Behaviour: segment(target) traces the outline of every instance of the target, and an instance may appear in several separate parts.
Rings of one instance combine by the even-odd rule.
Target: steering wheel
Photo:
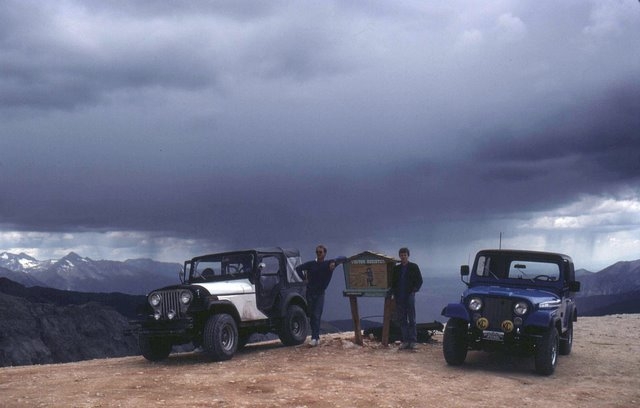
[[[552,276],[541,274],[543,275],[538,275],[533,278],[534,280],[538,280],[551,281],[555,279],[551,277]]]

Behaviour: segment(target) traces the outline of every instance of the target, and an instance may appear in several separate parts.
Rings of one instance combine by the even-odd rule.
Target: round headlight
[[[159,293],[152,293],[149,297],[149,302],[151,306],[156,307],[160,304],[162,299]]]
[[[517,315],[522,316],[526,314],[528,310],[528,304],[525,302],[517,302],[514,306],[514,313]]]
[[[180,295],[180,300],[182,303],[182,304],[186,305],[190,303],[192,299],[192,295],[190,291],[182,291]]]
[[[481,299],[479,298],[475,298],[475,297],[470,299],[468,305],[470,310],[475,311],[479,311],[482,307],[483,304]]]

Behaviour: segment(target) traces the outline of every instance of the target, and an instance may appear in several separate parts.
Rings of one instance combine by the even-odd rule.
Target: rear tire
[[[535,356],[535,369],[538,374],[547,376],[553,374],[557,365],[559,342],[559,336],[556,328],[552,327],[542,337],[537,345]]]
[[[282,343],[287,346],[292,346],[302,344],[306,339],[308,331],[308,324],[307,315],[301,307],[296,305],[290,305],[282,322],[279,332],[279,337]]]
[[[207,321],[204,328],[203,339],[203,351],[208,357],[215,361],[222,361],[231,359],[235,353],[237,349],[239,339],[237,327],[236,323],[232,316],[225,314],[213,314]]]
[[[145,359],[155,362],[164,360],[168,357],[172,349],[172,344],[163,338],[151,337],[143,335],[138,335],[138,342],[141,353]]]
[[[450,318],[446,325],[443,337],[443,352],[445,360],[449,365],[453,365],[455,366],[463,364],[466,358],[468,349],[466,341],[466,337],[468,328],[468,323],[464,320],[456,318]]]

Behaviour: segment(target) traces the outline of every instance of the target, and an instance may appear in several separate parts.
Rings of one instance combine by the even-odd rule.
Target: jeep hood
[[[217,282],[211,282],[199,283],[192,285],[202,287],[208,291],[212,295],[225,295],[238,294],[255,293],[255,289],[248,279],[242,279],[238,280]]]
[[[467,289],[465,296],[466,297],[473,295],[485,296],[516,297],[524,299],[535,305],[540,303],[559,299],[559,297],[551,292],[539,289],[531,288],[526,289],[522,288],[507,287],[501,286],[478,286]]]

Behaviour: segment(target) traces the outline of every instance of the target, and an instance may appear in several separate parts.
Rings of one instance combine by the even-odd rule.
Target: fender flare
[[[298,293],[289,293],[286,297],[282,299],[279,309],[280,316],[285,316],[287,312],[288,306],[294,304],[300,306],[307,314],[307,303],[305,298]]]
[[[205,306],[207,313],[211,314],[212,310],[219,310],[229,314],[238,322],[240,321],[240,316],[238,311],[235,306],[230,300],[207,299]]]
[[[557,311],[544,311],[538,310],[533,313],[526,319],[525,323],[525,327],[534,327],[545,328],[558,327],[559,323],[561,327],[561,320],[559,316],[557,316]]]
[[[446,306],[442,309],[441,315],[451,318],[458,318],[464,320],[468,322],[471,320],[468,312],[466,308],[463,304],[459,303],[451,303]]]

